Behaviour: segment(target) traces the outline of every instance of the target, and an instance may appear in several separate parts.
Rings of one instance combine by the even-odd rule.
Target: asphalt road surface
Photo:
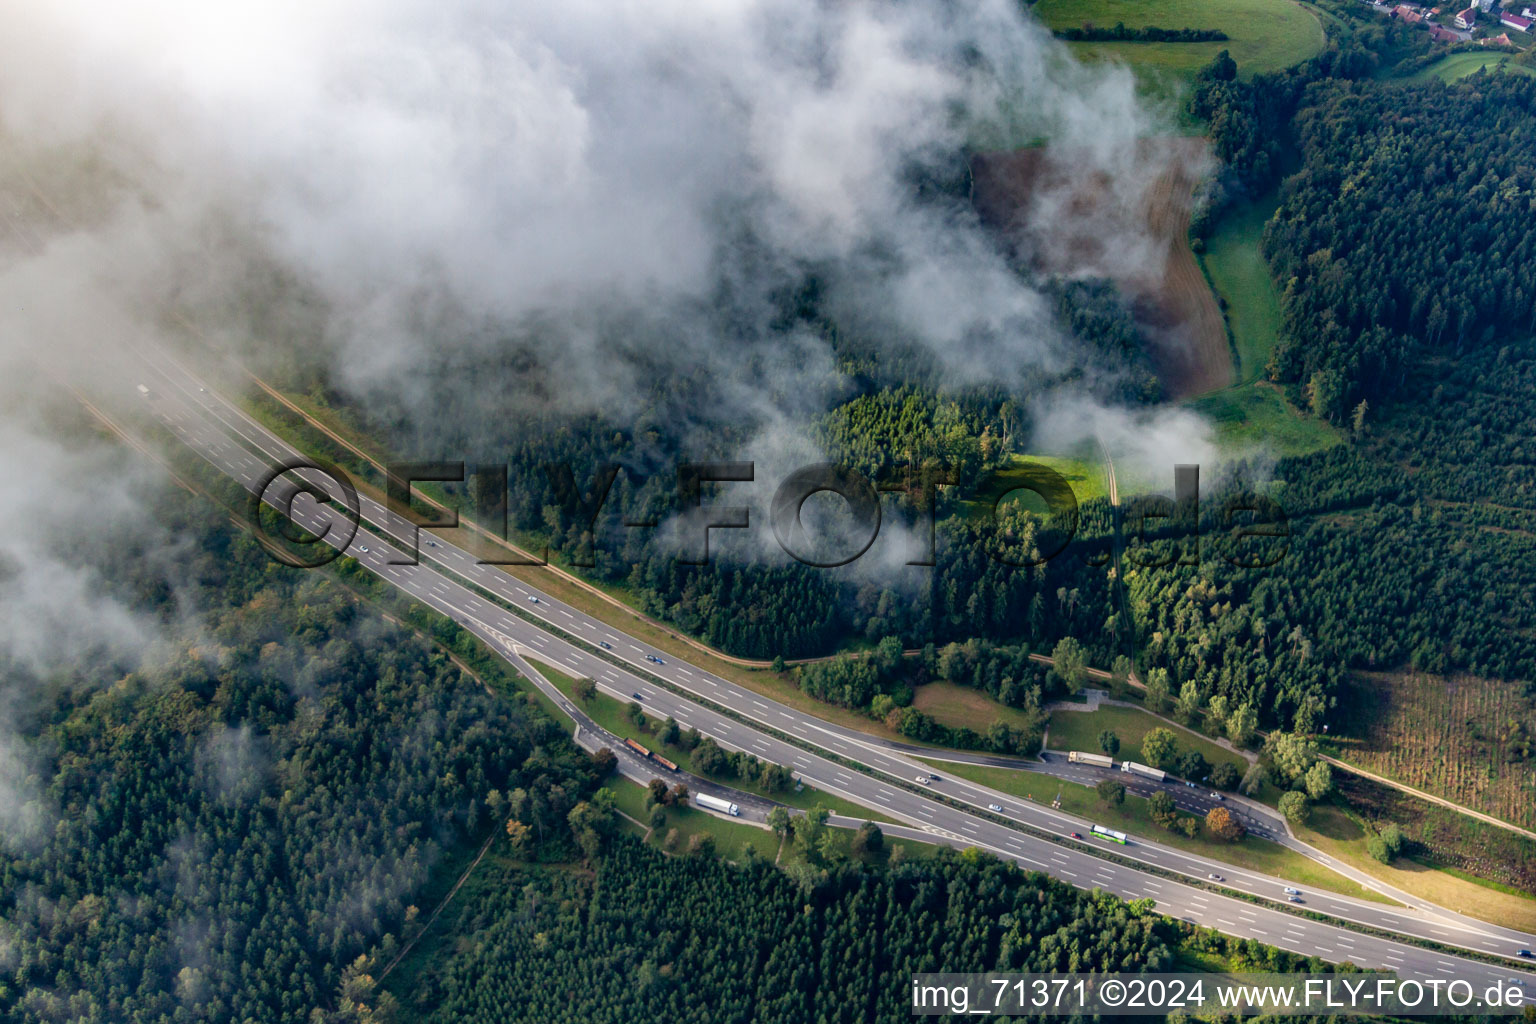
[[[411,564],[400,539],[410,535],[381,505],[362,497],[363,525],[346,552],[381,578],[454,620],[508,658],[525,656],[593,680],[600,690],[620,700],[638,699],[651,717],[671,717],[731,748],[788,766],[807,783],[903,822],[938,841],[973,845],[1086,888],[1100,888],[1128,899],[1153,898],[1162,913],[1308,955],[1432,978],[1508,979],[1520,964],[1491,965],[1300,917],[1282,908],[1284,881],[1138,838],[1111,853],[1197,880],[1220,874],[1224,887],[1280,904],[1253,903],[1097,857],[1094,841],[1065,838],[1073,831],[1088,836],[1091,822],[945,774],[926,787],[915,783],[917,776],[933,776],[932,768],[865,734],[821,721],[665,654],[444,542],[423,536],[420,564]],[[125,402],[137,401],[210,464],[254,490],[277,462],[303,456],[162,352],[144,352],[143,379],[152,394],[140,398],[133,379],[123,382]],[[1301,908],[1365,926],[1504,956],[1536,945],[1531,935],[1437,910],[1392,906],[1303,888]],[[299,523],[317,534],[340,517],[334,508],[300,496],[294,510]],[[770,730],[867,767],[866,773],[775,735]],[[1051,839],[1020,830],[1013,823],[1028,825]],[[552,627],[583,642],[574,644],[551,631]],[[487,600],[468,583],[500,600]]]

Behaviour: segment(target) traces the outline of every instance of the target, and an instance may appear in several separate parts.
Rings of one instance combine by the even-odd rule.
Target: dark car
[[[1525,958],[1532,958],[1534,953],[1529,949],[1521,949],[1517,951],[1519,956]]]
[[[612,650],[611,644],[605,641],[599,641],[599,646],[603,649],[608,650]]]
[[[632,693],[632,698],[636,701],[641,701],[644,699],[639,692]]]
[[[1083,838],[1081,834],[1075,831],[1070,833],[1071,838],[1080,840]]]

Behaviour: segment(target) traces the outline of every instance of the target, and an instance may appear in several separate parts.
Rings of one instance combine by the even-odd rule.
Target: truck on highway
[[[695,795],[696,802],[702,807],[733,816],[740,816],[740,809],[737,804],[708,794],[700,793]]]
[[[1090,764],[1113,769],[1114,760],[1111,756],[1078,751],[1069,751],[1069,762]]]
[[[1165,781],[1166,775],[1164,771],[1131,761],[1127,761],[1122,764],[1121,771],[1139,775],[1160,782]]]
[[[651,753],[647,748],[630,738],[626,738],[624,741],[625,746],[641,756],[647,758],[652,757]]]

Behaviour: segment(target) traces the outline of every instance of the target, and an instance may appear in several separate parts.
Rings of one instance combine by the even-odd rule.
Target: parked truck
[[[1111,769],[1114,765],[1114,760],[1111,756],[1078,751],[1069,751],[1069,762],[1090,764]]]
[[[705,808],[733,816],[740,816],[740,808],[736,803],[707,794],[699,793],[694,795],[697,804]]]
[[[1122,764],[1122,771],[1136,774],[1160,782],[1164,781],[1166,776],[1164,771],[1131,761],[1127,761]]]

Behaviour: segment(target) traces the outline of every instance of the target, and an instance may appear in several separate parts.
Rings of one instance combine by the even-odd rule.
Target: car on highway
[[[1288,895],[1300,895],[1300,891],[1295,888],[1287,886],[1283,891]]]
[[[362,553],[368,553],[370,549],[365,545],[360,545],[358,550]]]
[[[632,698],[636,701],[641,701],[645,698],[638,692],[632,692]]]
[[[608,650],[612,650],[612,645],[605,641],[598,641],[599,646],[603,649]]]
[[[988,805],[988,809],[996,813],[1002,813],[1005,809],[999,804],[993,803]]]
[[[1287,897],[1289,901],[1295,904],[1301,904],[1305,902],[1300,896],[1292,895]]]
[[[1074,831],[1069,833],[1071,838],[1080,840],[1083,838],[1081,834]]]
[[[535,595],[530,594],[527,599],[530,603],[534,603],[536,604],[540,603],[539,598]]]
[[[1529,949],[1520,949],[1517,953],[1518,956],[1525,958],[1533,958],[1533,952]]]
[[[437,541],[428,539],[428,546],[435,548],[438,546]]]
[[[1208,879],[1219,882],[1224,881],[1224,877],[1216,873],[1208,873]]]
[[[1185,786],[1192,789],[1197,788],[1195,783],[1191,781],[1186,781]]]
[[[936,782],[941,780],[940,776],[935,773],[930,772],[929,775],[930,780]]]
[[[1224,801],[1225,797],[1222,793],[1213,791],[1211,795],[1216,800],[1220,801]]]
[[[919,784],[926,786],[930,784],[930,780],[928,776],[922,775],[915,776],[915,781]]]

